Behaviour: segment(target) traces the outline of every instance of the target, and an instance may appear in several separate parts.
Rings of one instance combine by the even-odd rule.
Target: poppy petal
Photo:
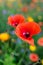
[[[30,45],[34,46],[34,39],[30,38],[32,39],[26,40]]]
[[[20,39],[24,40],[24,41],[33,46],[34,46],[34,39],[30,38],[32,39],[25,39],[20,37]]]

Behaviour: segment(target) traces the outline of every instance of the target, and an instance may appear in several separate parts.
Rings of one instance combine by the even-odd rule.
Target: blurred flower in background
[[[6,10],[3,10],[2,12],[4,15],[8,13]]]
[[[24,13],[28,12],[28,8],[29,7],[25,6],[23,8],[22,6],[22,10],[21,8],[22,12],[26,12]]]
[[[43,37],[42,37],[40,38],[39,38],[37,43],[38,43],[39,46],[43,46]]]
[[[32,52],[29,56],[30,60],[34,62],[37,62],[39,59],[38,55],[33,53]]]
[[[28,17],[27,20],[29,22],[34,22],[33,18],[32,17]]]
[[[1,33],[0,36],[0,40],[2,41],[6,41],[10,39],[10,35],[7,33]]]
[[[0,7],[2,5],[3,1],[4,0],[0,0]]]
[[[39,1],[37,0],[32,0],[32,2],[37,3]]]
[[[43,65],[43,59],[41,60],[42,64]]]
[[[29,47],[30,51],[36,51],[37,49],[35,45],[34,46],[30,45]]]

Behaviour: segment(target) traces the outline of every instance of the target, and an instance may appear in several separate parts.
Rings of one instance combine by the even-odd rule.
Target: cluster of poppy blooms
[[[35,22],[26,22],[26,20],[24,16],[20,14],[17,14],[13,16],[9,16],[8,19],[8,24],[15,28],[15,33],[20,39],[25,41],[29,44],[34,46],[34,39],[31,37],[33,36],[40,33],[41,31],[41,29],[39,25]],[[29,55],[30,60],[34,62],[37,62],[39,58],[37,54],[33,53]]]

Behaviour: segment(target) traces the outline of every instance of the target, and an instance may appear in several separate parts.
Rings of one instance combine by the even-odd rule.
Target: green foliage
[[[10,26],[7,24],[8,18],[8,16],[18,14],[22,14],[27,18],[29,16],[30,16],[35,20],[33,21],[40,23],[38,22],[43,22],[43,11],[41,11],[43,10],[39,11],[37,13],[36,8],[28,11],[28,12],[25,13],[20,11],[22,10],[20,9],[17,2],[13,2],[13,6],[14,7],[10,8],[4,5],[1,7],[0,8],[0,33],[4,32],[8,32],[10,34],[11,38],[11,39],[6,42],[4,42],[0,41],[0,51],[1,49],[2,53],[0,53],[0,65],[29,65],[30,63],[33,64],[34,64],[34,63],[30,61],[29,56],[30,52],[31,53],[29,49],[29,45],[25,42],[19,39],[18,39],[16,35],[11,33],[13,30],[14,32],[14,28]],[[35,53],[37,53],[39,55],[40,59],[43,59],[43,47],[38,47]],[[42,33],[39,34],[33,37],[35,41],[36,46],[38,46],[36,41],[41,37],[43,37],[43,32],[42,30]],[[31,3],[31,0],[22,0],[23,5],[25,2],[26,5]],[[37,3],[38,7],[39,5],[41,9],[43,8],[43,3]],[[40,21],[38,18],[38,16],[41,16],[42,18]],[[14,43],[12,40],[13,38],[15,41]],[[43,27],[41,27],[41,28],[43,31]],[[34,15],[35,14],[37,15]],[[17,40],[18,40],[18,41],[17,42]]]
[[[4,65],[15,65],[13,62],[13,57],[11,55],[5,54],[5,58]]]
[[[30,4],[32,0],[24,0],[26,1],[22,0],[22,3],[25,4]]]

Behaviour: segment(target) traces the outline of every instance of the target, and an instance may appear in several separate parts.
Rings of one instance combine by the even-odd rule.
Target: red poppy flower
[[[28,12],[28,7],[26,6],[21,9],[23,13],[24,12]]]
[[[35,3],[30,3],[30,9],[32,9],[36,7]]]
[[[30,60],[33,62],[37,62],[39,58],[37,54],[33,53],[29,55]]]
[[[20,23],[24,22],[25,20],[24,16],[19,14],[14,15],[16,16],[9,16],[8,19],[8,24],[14,27],[15,27]]]
[[[38,24],[34,22],[27,22],[19,24],[16,28],[15,33],[18,37],[32,45],[34,45],[34,40],[32,38],[33,35],[40,33],[41,30]]]
[[[35,3],[37,3],[39,1],[37,0],[31,0]]]
[[[37,43],[38,43],[39,46],[43,46],[43,37],[42,37],[40,38],[39,38]]]
[[[43,22],[39,22],[39,25],[42,26],[43,26]]]

